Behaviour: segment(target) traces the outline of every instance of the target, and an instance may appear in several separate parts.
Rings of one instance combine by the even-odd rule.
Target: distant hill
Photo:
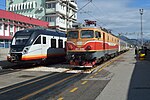
[[[137,45],[140,46],[140,41],[136,39],[130,39],[124,36],[118,36],[119,38],[135,46]]]
[[[121,35],[122,36],[118,36],[119,38],[125,41],[128,41],[130,39],[126,37]]]

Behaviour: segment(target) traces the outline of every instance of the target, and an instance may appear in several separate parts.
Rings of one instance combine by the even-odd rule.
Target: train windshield
[[[69,31],[67,35],[67,38],[69,39],[73,38],[71,39],[77,39],[78,37],[78,31]]]
[[[83,38],[93,38],[94,36],[94,31],[92,30],[82,30],[80,34],[80,37]]]
[[[20,35],[16,36],[15,36],[12,41],[12,45],[25,45],[27,42],[30,36],[22,35],[18,36]]]

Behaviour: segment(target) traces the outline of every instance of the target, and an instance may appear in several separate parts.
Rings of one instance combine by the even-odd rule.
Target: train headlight
[[[24,47],[23,54],[27,54],[29,49],[29,48],[26,47],[25,49]]]
[[[68,49],[71,50],[73,50],[73,46],[72,45],[68,45]]]
[[[91,50],[91,46],[88,45],[85,49],[86,50]]]

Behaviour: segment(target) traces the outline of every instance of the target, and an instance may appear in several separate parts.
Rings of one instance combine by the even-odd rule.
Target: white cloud
[[[105,27],[112,30],[116,34],[120,32],[126,33],[127,32],[132,33],[137,32],[135,33],[140,33],[140,17],[139,8],[134,7],[130,7],[129,4],[130,4],[132,0],[93,0],[93,2],[89,4],[81,11],[79,12],[90,12],[88,13],[79,13],[78,16],[79,22],[83,22],[84,19],[97,20],[97,23],[101,25],[103,27]],[[150,33],[150,23],[148,23],[150,19],[150,13],[149,15],[150,10],[148,9],[144,9],[143,20],[143,33],[147,35],[144,36],[150,36],[146,34]],[[78,0],[78,5],[79,9],[89,1],[87,0]],[[149,38],[150,38],[150,37],[146,37]]]

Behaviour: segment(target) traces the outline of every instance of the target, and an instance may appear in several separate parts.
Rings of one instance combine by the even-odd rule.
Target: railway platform
[[[115,65],[110,65],[115,67],[111,67],[111,70],[108,70],[112,73],[114,73],[114,75],[110,81],[103,90],[100,94],[96,99],[97,100],[150,100],[150,76],[150,54],[149,52],[145,59],[139,59],[138,56],[135,55],[134,50],[131,50],[124,54],[123,58],[119,59],[118,60]]]

